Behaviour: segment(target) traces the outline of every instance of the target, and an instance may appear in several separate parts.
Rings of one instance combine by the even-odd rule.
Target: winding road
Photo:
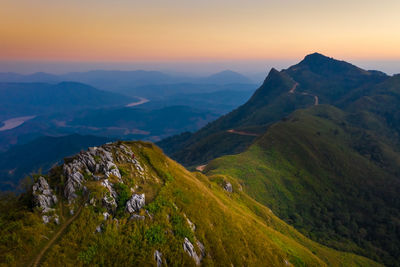
[[[207,165],[207,164],[203,165],[200,165],[196,167],[196,170],[201,172],[204,171],[204,170]]]
[[[313,96],[314,98],[314,104],[315,106],[319,105],[319,97],[317,95],[313,95],[306,92],[301,92],[302,95],[306,95]],[[290,94],[294,94],[296,89],[299,84],[296,82],[293,86],[289,91]]]

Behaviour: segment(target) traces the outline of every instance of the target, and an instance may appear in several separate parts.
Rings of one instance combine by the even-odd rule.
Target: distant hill
[[[59,83],[64,81],[84,83],[103,90],[126,94],[132,96],[152,97],[151,98],[180,93],[200,93],[231,89],[235,90],[255,84],[250,79],[241,74],[231,71],[224,71],[208,76],[188,76],[171,75],[157,71],[146,71],[142,70],[128,71],[123,71],[96,70],[85,72],[75,72],[59,75],[44,73],[36,73],[28,75],[23,75],[15,73],[0,73],[0,82],[22,82]],[[234,88],[222,88],[226,85],[232,85]]]
[[[16,190],[20,180],[26,176],[36,173],[40,170],[45,174],[55,164],[62,162],[63,158],[77,153],[81,150],[86,150],[88,147],[100,145],[110,141],[108,138],[95,136],[84,136],[75,134],[66,136],[58,137],[42,136],[26,144],[15,146],[8,151],[0,154],[0,190]]]
[[[253,82],[247,77],[239,73],[229,70],[225,70],[209,76],[201,79],[204,83],[217,84],[252,84]]]
[[[130,102],[133,102],[137,99],[109,92],[99,90],[91,86],[74,82],[63,82],[58,84],[36,83],[0,83],[0,121],[10,117],[37,115],[54,112],[69,111],[80,109],[99,107],[124,105]]]
[[[180,93],[168,96],[158,99],[153,99],[149,102],[140,106],[141,108],[150,109],[158,109],[162,107],[181,105],[189,106],[193,108],[200,109],[204,109],[221,115],[229,112],[244,103],[249,99],[253,92],[253,90],[234,90],[229,89],[225,90],[217,91],[213,92],[193,93]],[[226,88],[230,88],[230,86],[226,86]],[[235,88],[237,87],[231,86]]]
[[[0,150],[4,151],[13,145],[26,143],[31,141],[42,135],[49,135],[54,136],[74,134],[103,136],[121,140],[131,139],[150,140],[155,141],[186,131],[195,131],[207,124],[208,122],[216,119],[219,115],[210,111],[183,106],[167,106],[167,107],[152,109],[145,109],[138,107],[124,107],[83,109],[72,111],[48,114],[36,117],[11,130],[0,131]]]

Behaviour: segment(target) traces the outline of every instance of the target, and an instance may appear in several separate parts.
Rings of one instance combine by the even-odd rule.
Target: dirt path
[[[239,134],[237,135],[252,136],[261,136],[258,134],[252,133],[241,131],[237,131],[233,129],[227,130],[228,133]]]
[[[201,172],[204,171],[204,170],[207,165],[200,165],[196,167],[196,170]]]
[[[30,266],[35,267],[39,266],[39,264],[42,258],[46,252],[55,242],[61,235],[65,230],[79,215],[82,209],[82,205],[75,214],[64,223],[64,224],[57,232],[48,242],[42,249],[36,257],[34,261]]]
[[[298,85],[297,81],[290,90],[290,91],[288,92],[293,94],[295,91]]]

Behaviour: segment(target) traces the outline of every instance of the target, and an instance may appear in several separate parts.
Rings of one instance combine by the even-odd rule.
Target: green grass
[[[190,238],[199,256],[200,251],[195,242],[198,241],[205,245],[206,254],[201,263],[206,266],[280,266],[285,266],[285,260],[297,266],[378,266],[378,264],[365,258],[348,253],[339,252],[316,243],[301,234],[274,215],[267,207],[260,204],[240,190],[241,182],[229,177],[206,176],[197,172],[191,173],[175,162],[164,156],[160,149],[151,144],[140,142],[129,143],[146,171],[145,178],[135,177],[133,170],[123,179],[132,179],[131,184],[141,184],[141,192],[146,194],[146,208],[151,214],[151,218],[145,214],[146,220],[128,220],[127,216],[120,217],[116,220],[103,221],[102,215],[91,205],[84,207],[80,215],[69,227],[63,236],[45,255],[42,266],[84,265],[103,266],[125,266],[154,264],[153,254],[156,249],[161,252],[169,265],[176,266],[193,266],[194,262],[183,250],[183,238]],[[20,265],[21,259],[17,257],[18,250],[13,250],[8,253],[0,252],[1,259],[10,261],[9,257],[14,256],[14,265]],[[233,185],[234,193],[228,195],[221,185],[223,180],[229,180]],[[25,209],[16,223],[29,216],[39,217],[37,213]],[[32,244],[27,241],[25,254],[32,257]],[[40,226],[45,230],[52,226],[39,223],[29,227],[33,230]],[[117,185],[118,194],[123,195],[126,190],[124,186]],[[196,229],[193,233],[185,217],[195,224]],[[102,232],[96,234],[95,230],[98,225],[102,225]],[[23,232],[15,231],[14,236],[21,238]],[[92,185],[91,190],[96,190],[96,186]],[[131,169],[126,164],[125,169]],[[39,245],[45,241],[39,241]]]
[[[391,265],[398,263],[400,245],[396,229],[400,215],[398,211],[399,204],[396,195],[400,186],[395,175],[383,168],[384,164],[395,164],[389,155],[396,155],[390,148],[379,143],[373,135],[353,126],[346,121],[346,114],[334,108],[321,106],[309,110],[296,112],[286,121],[273,125],[263,137],[242,154],[222,157],[211,162],[206,169],[208,175],[220,174],[232,177],[242,183],[245,191],[252,197],[270,208],[281,218],[312,239],[334,248],[364,255]],[[388,189],[387,184],[391,184],[392,188]],[[370,139],[365,142],[366,135]]]

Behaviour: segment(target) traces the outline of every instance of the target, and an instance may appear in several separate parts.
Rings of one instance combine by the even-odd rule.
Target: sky
[[[362,63],[367,68],[380,68],[390,73],[400,73],[400,27],[400,0],[317,0],[195,0],[34,0],[0,0],[0,70],[21,71],[40,71],[54,67],[55,72],[61,72],[73,67],[102,68],[173,68],[177,71],[192,70],[210,70],[211,66],[222,68],[231,66],[243,72],[263,71],[263,65],[284,65],[301,60],[307,53],[318,52],[340,59]]]

